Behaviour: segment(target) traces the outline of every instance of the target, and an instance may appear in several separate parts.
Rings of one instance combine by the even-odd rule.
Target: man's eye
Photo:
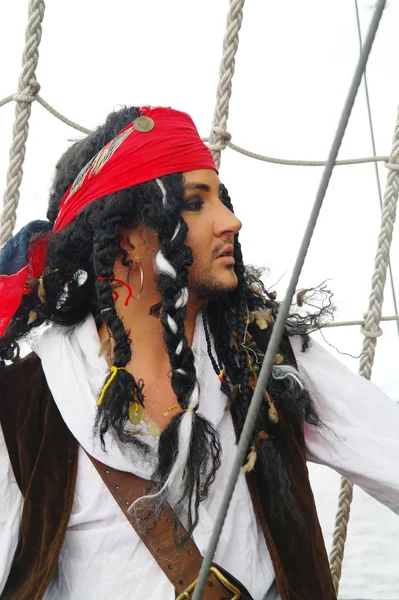
[[[187,211],[191,211],[195,212],[200,210],[205,202],[202,199],[198,198],[190,198],[192,199],[187,199],[184,203],[184,210]]]

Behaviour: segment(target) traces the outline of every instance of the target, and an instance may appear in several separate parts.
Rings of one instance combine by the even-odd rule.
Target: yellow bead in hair
[[[111,375],[110,376],[106,382],[103,387],[97,403],[99,407],[101,405],[105,394],[108,388],[112,382],[116,375],[119,370],[124,370],[128,372],[128,370],[124,367],[120,367],[112,366],[110,370],[111,371]]]

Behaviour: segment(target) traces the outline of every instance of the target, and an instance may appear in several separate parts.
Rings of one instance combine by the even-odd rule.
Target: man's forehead
[[[207,185],[210,187],[218,187],[221,183],[218,174],[214,170],[208,169],[199,169],[195,170],[187,171],[183,173],[183,181],[184,187],[193,187],[192,183],[199,184]]]

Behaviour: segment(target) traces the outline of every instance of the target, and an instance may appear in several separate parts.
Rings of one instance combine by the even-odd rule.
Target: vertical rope
[[[371,112],[371,104],[369,94],[367,78],[367,74],[365,71],[364,76],[364,85],[366,100],[368,116],[370,131],[372,150],[374,156],[377,157],[372,115]],[[398,314],[398,306],[391,264],[390,261],[388,265],[389,278],[392,292],[392,296],[395,314]],[[377,187],[380,209],[382,210],[383,201],[378,166],[377,162],[374,162],[374,167],[376,179]],[[355,0],[355,6],[357,29],[359,41],[360,53],[362,49],[362,36],[358,3],[358,0]],[[396,323],[397,332],[399,338],[399,320]]]
[[[380,230],[378,238],[378,245],[375,260],[375,267],[372,280],[368,309],[364,316],[364,325],[360,328],[364,337],[359,369],[359,375],[370,380],[378,337],[382,334],[380,325],[385,286],[389,264],[389,257],[396,214],[399,190],[399,111],[398,111],[394,134],[393,143],[389,161],[386,165],[390,170],[388,175],[382,209]],[[341,575],[347,529],[350,515],[350,506],[353,495],[353,484],[342,477],[331,553],[330,558],[330,565],[336,592],[338,594],[339,582]]]
[[[353,497],[353,484],[342,477],[341,482],[338,504],[335,520],[332,549],[330,555],[330,566],[335,592],[338,596],[339,587],[342,571],[342,565],[344,556],[345,544],[347,536],[347,531],[350,515],[351,504]]]
[[[232,80],[235,68],[235,56],[238,48],[239,40],[239,32],[242,24],[243,14],[243,9],[245,0],[230,0],[230,7],[228,13],[226,31],[223,43],[223,52],[219,75],[219,81],[216,96],[216,103],[209,142],[209,147],[211,151],[217,167],[220,168],[221,152],[226,146],[224,141],[231,138],[226,132],[229,109],[229,103],[232,91]]]
[[[22,69],[19,80],[18,89],[18,94],[14,95],[14,100],[16,100],[15,117],[13,128],[13,137],[9,154],[10,158],[3,204],[3,209],[0,220],[1,225],[0,242],[0,247],[11,237],[16,221],[16,213],[20,195],[19,190],[23,173],[22,165],[24,161],[29,127],[29,119],[31,112],[31,106],[39,89],[35,74],[39,56],[38,49],[41,40],[42,30],[42,23],[45,7],[44,0],[30,0],[29,4],[28,21],[25,37],[25,46],[22,58]]]

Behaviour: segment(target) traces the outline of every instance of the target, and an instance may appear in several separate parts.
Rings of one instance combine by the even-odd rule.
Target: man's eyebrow
[[[191,183],[187,184],[184,184],[184,188],[185,190],[190,189],[198,189],[202,191],[209,192],[210,192],[211,189],[209,185],[201,183]]]
[[[202,183],[197,183],[193,182],[193,183],[184,184],[184,188],[185,190],[192,189],[198,189],[202,191],[209,192],[211,191],[211,187],[209,185]],[[220,184],[219,187],[219,192],[220,192],[222,188],[222,184]]]

